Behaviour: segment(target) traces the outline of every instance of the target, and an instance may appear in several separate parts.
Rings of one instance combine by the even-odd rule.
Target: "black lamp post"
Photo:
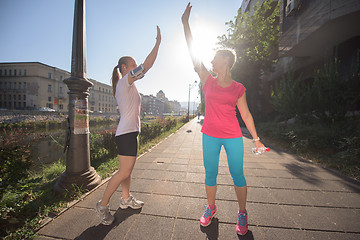
[[[72,52],[71,77],[64,80],[69,89],[68,124],[66,147],[67,151],[66,156],[66,169],[59,178],[54,187],[56,192],[62,193],[66,190],[71,190],[74,185],[87,189],[92,189],[101,183],[101,178],[90,164],[89,131],[89,120],[88,103],[89,89],[93,84],[86,78],[86,39],[85,16],[85,0],[75,0]]]

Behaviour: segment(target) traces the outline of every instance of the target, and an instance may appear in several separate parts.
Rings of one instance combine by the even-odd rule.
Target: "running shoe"
[[[122,197],[120,200],[120,207],[121,209],[125,209],[129,207],[133,209],[139,209],[143,207],[144,206],[144,202],[140,201],[136,199],[135,199],[131,194],[129,198],[125,200]]]
[[[238,235],[244,235],[246,234],[248,230],[247,217],[247,211],[240,211],[239,209],[238,215],[238,219],[236,229]]]
[[[96,204],[95,209],[95,210],[99,215],[101,220],[101,224],[106,225],[110,225],[114,222],[115,218],[115,217],[111,215],[109,208],[109,206],[104,207],[99,205],[101,201],[100,201]]]
[[[216,205],[214,209],[210,209],[209,206],[207,206],[205,211],[203,215],[200,220],[200,222],[201,226],[206,227],[210,225],[212,219],[216,214],[217,210]]]

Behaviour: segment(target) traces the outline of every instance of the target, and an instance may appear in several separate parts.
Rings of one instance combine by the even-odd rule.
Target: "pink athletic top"
[[[209,75],[203,88],[205,97],[205,116],[201,132],[209,136],[219,138],[235,138],[242,137],[242,134],[236,115],[235,107],[239,98],[243,95],[246,90],[244,86],[240,83],[233,81],[231,85],[225,88],[221,87],[218,83],[218,79],[210,75]]]

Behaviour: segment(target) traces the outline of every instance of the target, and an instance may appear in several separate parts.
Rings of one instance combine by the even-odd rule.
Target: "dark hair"
[[[228,65],[231,70],[234,65],[236,61],[236,53],[234,51],[226,49],[221,49],[216,52],[216,54],[218,54],[224,57],[228,57],[229,59],[229,65]]]
[[[111,80],[112,80],[113,95],[115,98],[116,86],[118,82],[122,77],[122,74],[121,67],[123,64],[127,65],[130,59],[134,59],[132,57],[128,56],[124,56],[119,59],[118,63],[119,64],[114,67]]]

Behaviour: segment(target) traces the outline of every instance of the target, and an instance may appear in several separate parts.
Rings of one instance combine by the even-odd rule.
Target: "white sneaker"
[[[120,207],[121,209],[125,209],[129,207],[131,207],[133,209],[139,209],[143,207],[144,204],[145,203],[136,199],[135,199],[131,194],[129,198],[125,200],[122,197],[120,200]]]
[[[104,207],[100,206],[100,202],[102,201],[100,201],[96,204],[95,209],[96,211],[99,215],[101,220],[101,224],[106,225],[110,225],[114,222],[115,218],[115,217],[111,215],[109,208],[109,206]]]

